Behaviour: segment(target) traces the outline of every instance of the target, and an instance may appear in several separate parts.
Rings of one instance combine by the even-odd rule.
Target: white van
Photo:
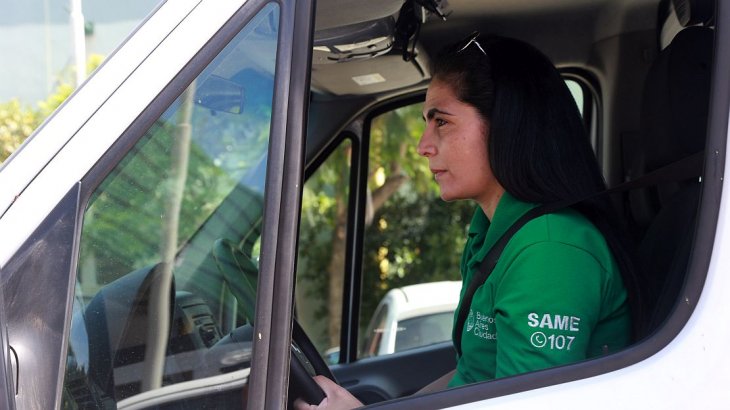
[[[299,395],[312,400],[323,395],[310,376],[316,373],[332,377],[368,405],[379,408],[573,408],[726,408],[730,402],[729,305],[730,225],[725,177],[730,105],[730,3],[710,0],[553,0],[318,0],[305,0],[165,0],[75,93],[0,167],[0,408],[38,409],[71,408],[221,408],[282,409]],[[676,173],[661,172],[655,183],[618,195],[614,201],[637,240],[640,268],[653,274],[656,310],[650,334],[620,352],[577,363],[422,395],[412,394],[455,367],[455,352],[450,340],[370,358],[362,354],[361,335],[379,300],[391,288],[419,282],[458,280],[458,264],[470,210],[438,202],[414,154],[421,104],[430,79],[428,61],[441,46],[456,41],[475,29],[520,38],[536,46],[553,60],[574,94],[608,185],[640,179],[674,164]],[[339,364],[328,366],[319,353],[330,346],[340,346]]]

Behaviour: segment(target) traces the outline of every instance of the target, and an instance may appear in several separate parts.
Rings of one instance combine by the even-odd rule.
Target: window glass
[[[440,199],[438,188],[428,167],[428,161],[417,154],[416,147],[424,129],[422,114],[423,104],[414,104],[391,111],[374,118],[371,123],[370,140],[368,194],[362,273],[363,279],[360,324],[360,356],[393,353],[393,348],[372,350],[372,332],[362,328],[372,322],[376,306],[386,303],[384,299],[389,290],[422,283],[460,280],[459,261],[466,238],[466,230],[475,206],[467,201],[445,202]],[[426,294],[422,311],[432,313],[429,299],[438,300],[435,296],[444,292],[445,283],[422,289]],[[389,308],[392,320],[402,316],[410,308],[408,304],[395,304]],[[385,324],[379,338],[393,340],[398,327]],[[458,293],[447,311],[452,312],[458,301]],[[424,337],[427,344],[432,340]]]
[[[360,357],[378,356],[383,342],[383,334],[392,334],[393,332],[387,329],[388,323],[388,312],[389,314],[388,304],[381,304],[378,307],[367,329],[364,334],[364,340],[361,347]]]
[[[394,352],[397,352],[413,348],[446,341],[451,340],[451,335],[454,317],[453,311],[419,316],[397,322]]]
[[[258,268],[252,249],[260,234],[273,94],[278,25],[278,5],[272,3],[263,8],[167,109],[93,193],[84,214],[63,398],[65,408],[116,408],[143,392],[147,395],[174,391],[170,387],[204,390],[206,385],[195,382],[203,378],[228,376],[229,372],[239,371],[242,388],[247,376],[251,352],[252,319]],[[236,391],[217,390],[203,398],[206,407],[242,402],[241,388]]]
[[[584,97],[585,99],[583,88],[579,83],[574,80],[568,79],[564,79],[565,83],[570,91],[573,97],[580,112],[581,116],[585,116],[584,112]]]
[[[347,212],[349,193],[351,146],[351,141],[345,138],[317,169],[305,183],[303,190],[298,260],[297,266],[296,305],[297,319],[320,353],[331,363],[337,363],[339,354],[347,229]]]
[[[586,85],[587,81],[570,78],[564,78],[565,83],[570,92],[583,119],[589,139],[594,151],[598,151],[598,123],[597,119],[598,113],[596,108],[597,102],[594,95],[592,95],[588,86]]]

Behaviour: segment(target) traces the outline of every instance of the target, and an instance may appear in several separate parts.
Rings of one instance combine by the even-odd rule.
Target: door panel
[[[450,341],[393,354],[359,360],[357,362],[333,366],[332,370],[340,384],[346,388],[365,404],[370,404],[381,401],[411,395],[426,385],[455,368],[455,351]]]
[[[69,274],[72,268],[72,247],[78,209],[79,185],[77,184],[61,201],[34,232],[32,236],[2,269],[2,291],[4,298],[2,307],[6,320],[2,322],[3,332],[7,331],[8,343],[17,355],[17,390],[14,400],[19,408],[58,408],[56,393],[62,374],[64,335],[65,308],[69,295]]]
[[[10,410],[15,410],[15,404],[14,397],[16,390],[15,382],[17,379],[17,359],[14,351],[10,349],[7,340],[7,332],[0,332],[0,408],[4,408]],[[7,323],[5,316],[4,299],[2,292],[0,292],[0,324]]]

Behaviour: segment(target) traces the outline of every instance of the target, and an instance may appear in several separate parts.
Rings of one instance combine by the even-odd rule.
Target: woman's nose
[[[421,137],[417,146],[417,153],[424,157],[430,157],[434,155],[436,151],[433,142],[428,124]]]

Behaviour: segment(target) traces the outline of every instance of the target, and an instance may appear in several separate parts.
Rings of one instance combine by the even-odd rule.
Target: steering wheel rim
[[[237,244],[226,238],[222,238],[215,241],[212,253],[223,280],[227,285],[240,305],[241,313],[249,323],[253,323],[255,316],[256,286],[258,278],[258,269],[249,256],[242,252]],[[300,397],[312,404],[319,404],[325,395],[319,386],[312,378],[316,373],[335,380],[329,368],[297,321],[293,320],[293,325],[290,367],[289,404],[295,399]]]
[[[319,404],[326,396],[322,390],[312,377],[315,375],[322,375],[336,382],[335,378],[328,366],[316,349],[314,345],[296,320],[293,320],[289,391],[289,405],[297,398],[301,398],[311,404]]]
[[[336,382],[335,377],[331,370],[312,342],[296,319],[293,319],[292,339],[310,362],[314,370],[316,375],[322,375]]]

